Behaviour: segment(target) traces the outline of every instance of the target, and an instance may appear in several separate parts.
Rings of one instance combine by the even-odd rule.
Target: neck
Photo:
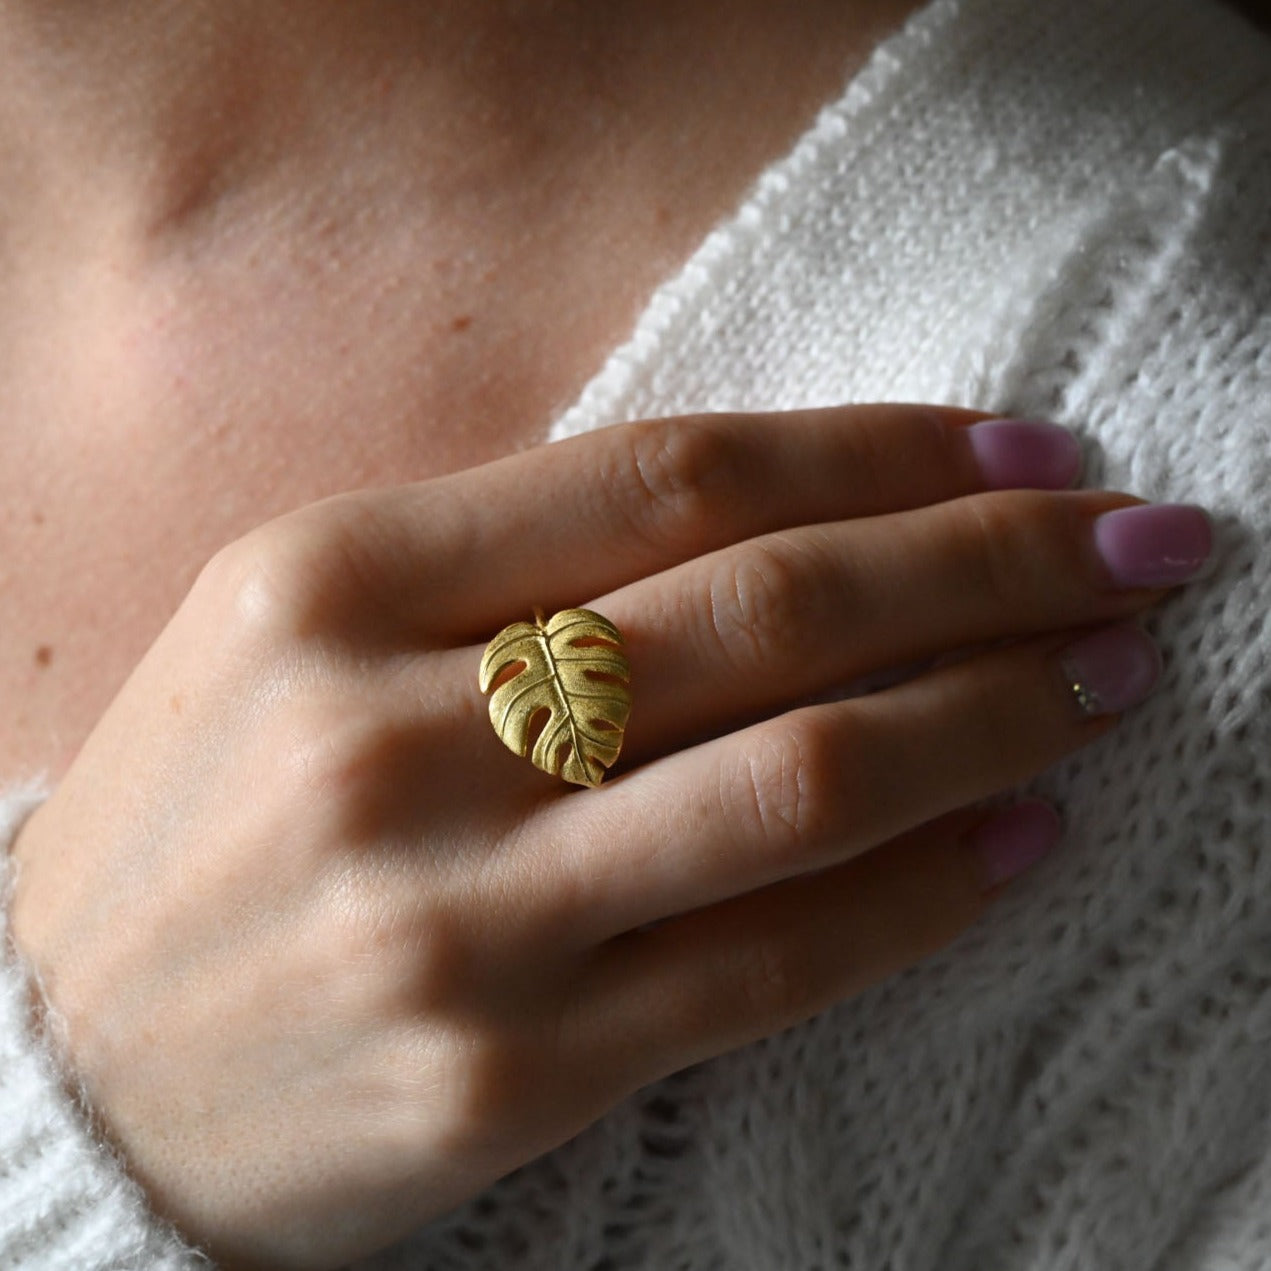
[[[781,140],[917,0],[818,0],[794,6],[778,0],[471,0],[119,0],[89,6],[61,0],[0,0],[0,157],[11,174],[0,213],[39,210],[42,218],[107,219],[153,236],[194,222],[239,193],[310,172],[341,180],[362,199],[375,194],[376,171],[413,200],[445,206],[455,216],[486,209],[512,187],[524,188],[571,165],[603,164],[677,147],[684,164],[710,162],[711,135],[691,131],[697,120],[730,117]]]

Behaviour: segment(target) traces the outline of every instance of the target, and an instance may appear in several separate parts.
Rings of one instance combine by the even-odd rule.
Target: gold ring
[[[507,747],[544,771],[579,785],[597,786],[619,755],[632,702],[629,661],[620,650],[625,641],[615,624],[588,609],[565,609],[545,620],[541,609],[535,608],[535,622],[517,622],[506,627],[487,644],[479,669],[480,692],[489,694],[489,714],[495,732]]]

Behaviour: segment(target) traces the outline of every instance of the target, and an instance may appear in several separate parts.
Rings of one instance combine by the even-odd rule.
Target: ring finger
[[[538,842],[558,845],[546,871],[567,882],[559,894],[571,896],[573,932],[590,944],[628,930],[840,862],[935,818],[1024,781],[1107,731],[1121,710],[1146,696],[1160,674],[1160,657],[1150,639],[1133,623],[1084,632],[1034,638],[922,674],[898,686],[848,701],[801,708],[639,768],[587,798],[560,800],[543,808],[535,830]]]
[[[639,699],[628,732],[625,759],[637,763],[851,683],[859,677],[970,646],[1129,617],[1161,597],[1160,584],[1179,581],[1207,550],[1208,528],[1203,513],[1193,508],[1137,507],[1130,496],[1103,492],[1058,493],[1011,491],[977,495],[903,513],[780,531],[689,562],[595,602],[625,633]]]

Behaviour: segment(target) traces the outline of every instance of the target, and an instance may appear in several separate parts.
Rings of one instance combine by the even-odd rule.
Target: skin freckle
[[[42,668],[48,667],[51,663],[53,656],[53,650],[51,646],[43,645],[37,648],[35,652],[34,658],[36,665]]]
[[[451,327],[452,331],[459,332],[466,331],[471,325],[473,320],[471,315],[461,315],[454,318],[451,323]]]

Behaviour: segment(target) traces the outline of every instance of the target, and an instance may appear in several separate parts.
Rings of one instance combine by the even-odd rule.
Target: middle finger
[[[1180,581],[1208,552],[1208,522],[1199,508],[1146,507],[1128,495],[1103,492],[1006,491],[972,496],[913,511],[783,531],[710,554],[614,593],[594,604],[625,632],[637,696],[624,751],[625,763],[644,761],[870,675],[971,645],[1130,617],[1161,598],[1163,584]]]

